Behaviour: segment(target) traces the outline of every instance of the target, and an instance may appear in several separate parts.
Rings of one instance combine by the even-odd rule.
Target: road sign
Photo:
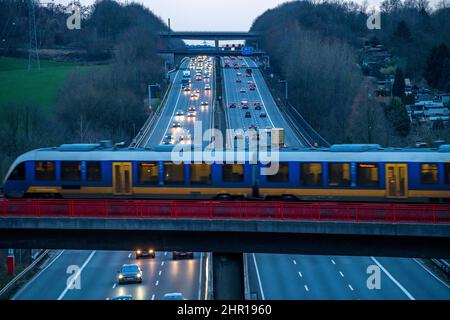
[[[253,48],[251,47],[243,47],[241,50],[242,55],[252,55],[253,53]]]

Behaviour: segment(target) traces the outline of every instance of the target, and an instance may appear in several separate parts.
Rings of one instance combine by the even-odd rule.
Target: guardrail
[[[9,292],[16,287],[17,282],[21,279],[29,272],[39,263],[43,260],[44,257],[46,257],[50,250],[45,250],[42,254],[35,259],[31,264],[15,277],[3,288],[0,291],[0,297],[1,297]]]
[[[447,260],[443,259],[431,259],[431,261],[447,274],[450,274],[450,264]]]
[[[4,200],[0,202],[0,218],[5,217],[69,217],[88,218],[92,217],[113,218],[155,218],[178,219],[231,219],[248,220],[311,221],[363,222],[410,223],[443,224],[450,224],[450,204],[421,204],[387,203],[328,202],[315,202],[251,201],[161,200],[84,199],[64,200],[48,200],[26,199],[24,200]]]

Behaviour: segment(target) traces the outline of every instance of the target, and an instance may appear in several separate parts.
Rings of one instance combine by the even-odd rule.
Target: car
[[[192,98],[196,98],[197,96],[198,95],[194,92],[192,92],[190,96]]]
[[[150,248],[151,249],[144,249],[146,250],[140,249],[136,249],[135,251],[135,255],[136,259],[143,258],[141,257],[146,257],[155,258],[155,252],[154,250]]]
[[[246,111],[245,114],[245,118],[251,118],[251,112],[250,111]]]
[[[242,79],[238,78],[236,79],[236,83],[242,83]]]
[[[172,128],[181,128],[182,126],[180,122],[175,122],[172,124]]]
[[[118,272],[117,279],[119,284],[128,283],[142,283],[143,277],[143,275],[142,271],[138,265],[134,264],[124,264]]]
[[[196,112],[194,110],[193,112],[189,112],[187,113],[187,117],[188,121],[189,121],[193,120],[196,116]]]
[[[208,106],[209,105],[208,101],[202,101],[201,104],[201,106]]]
[[[259,104],[255,106],[255,110],[262,110],[262,108],[260,104]]]
[[[256,90],[256,86],[254,85],[250,85],[249,88],[250,91],[255,91]]]
[[[248,85],[252,85],[255,83],[251,80],[248,80],[247,83]]]
[[[182,258],[193,259],[194,257],[194,256],[193,252],[187,252],[173,251],[172,254],[172,259],[174,260],[178,260],[176,259]]]
[[[195,79],[197,81],[201,81],[202,80],[202,76],[196,76]]]
[[[246,93],[246,88],[241,88],[240,91],[240,93]]]
[[[242,108],[243,107],[247,107],[248,109],[248,101],[246,100],[242,100],[241,103]]]
[[[188,108],[188,112],[195,112],[196,111],[196,107],[194,106],[189,106]]]
[[[252,124],[249,126],[249,130],[253,130],[251,129],[257,130],[258,127],[256,125]]]
[[[236,75],[238,76],[242,76],[242,73],[241,72],[237,72]]]
[[[167,293],[163,295],[163,300],[187,300],[183,297],[182,293]]]
[[[114,301],[115,300],[133,300],[133,296],[131,295],[122,295],[120,296],[116,296],[110,299],[110,300]]]
[[[237,107],[236,103],[231,103],[229,106],[229,108],[236,108]]]
[[[266,118],[267,116],[267,114],[265,113],[261,113],[260,116],[262,118]]]
[[[184,112],[182,110],[178,110],[176,113],[176,116],[184,116]]]
[[[195,93],[200,94],[200,90],[198,88],[197,90],[196,88]]]
[[[211,86],[208,84],[206,84],[204,90],[211,90]]]
[[[186,92],[189,92],[191,90],[190,87],[184,87],[184,89],[182,89]]]

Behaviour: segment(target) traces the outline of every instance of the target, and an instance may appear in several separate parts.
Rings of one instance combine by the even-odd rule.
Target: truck
[[[270,132],[270,135],[271,145],[277,145],[280,147],[285,147],[285,129],[283,128],[272,128]]]

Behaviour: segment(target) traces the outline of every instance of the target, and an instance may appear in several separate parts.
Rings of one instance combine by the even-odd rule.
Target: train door
[[[118,195],[132,195],[132,167],[131,162],[113,162],[113,194]]]
[[[386,164],[386,198],[408,198],[408,183],[407,164]]]

